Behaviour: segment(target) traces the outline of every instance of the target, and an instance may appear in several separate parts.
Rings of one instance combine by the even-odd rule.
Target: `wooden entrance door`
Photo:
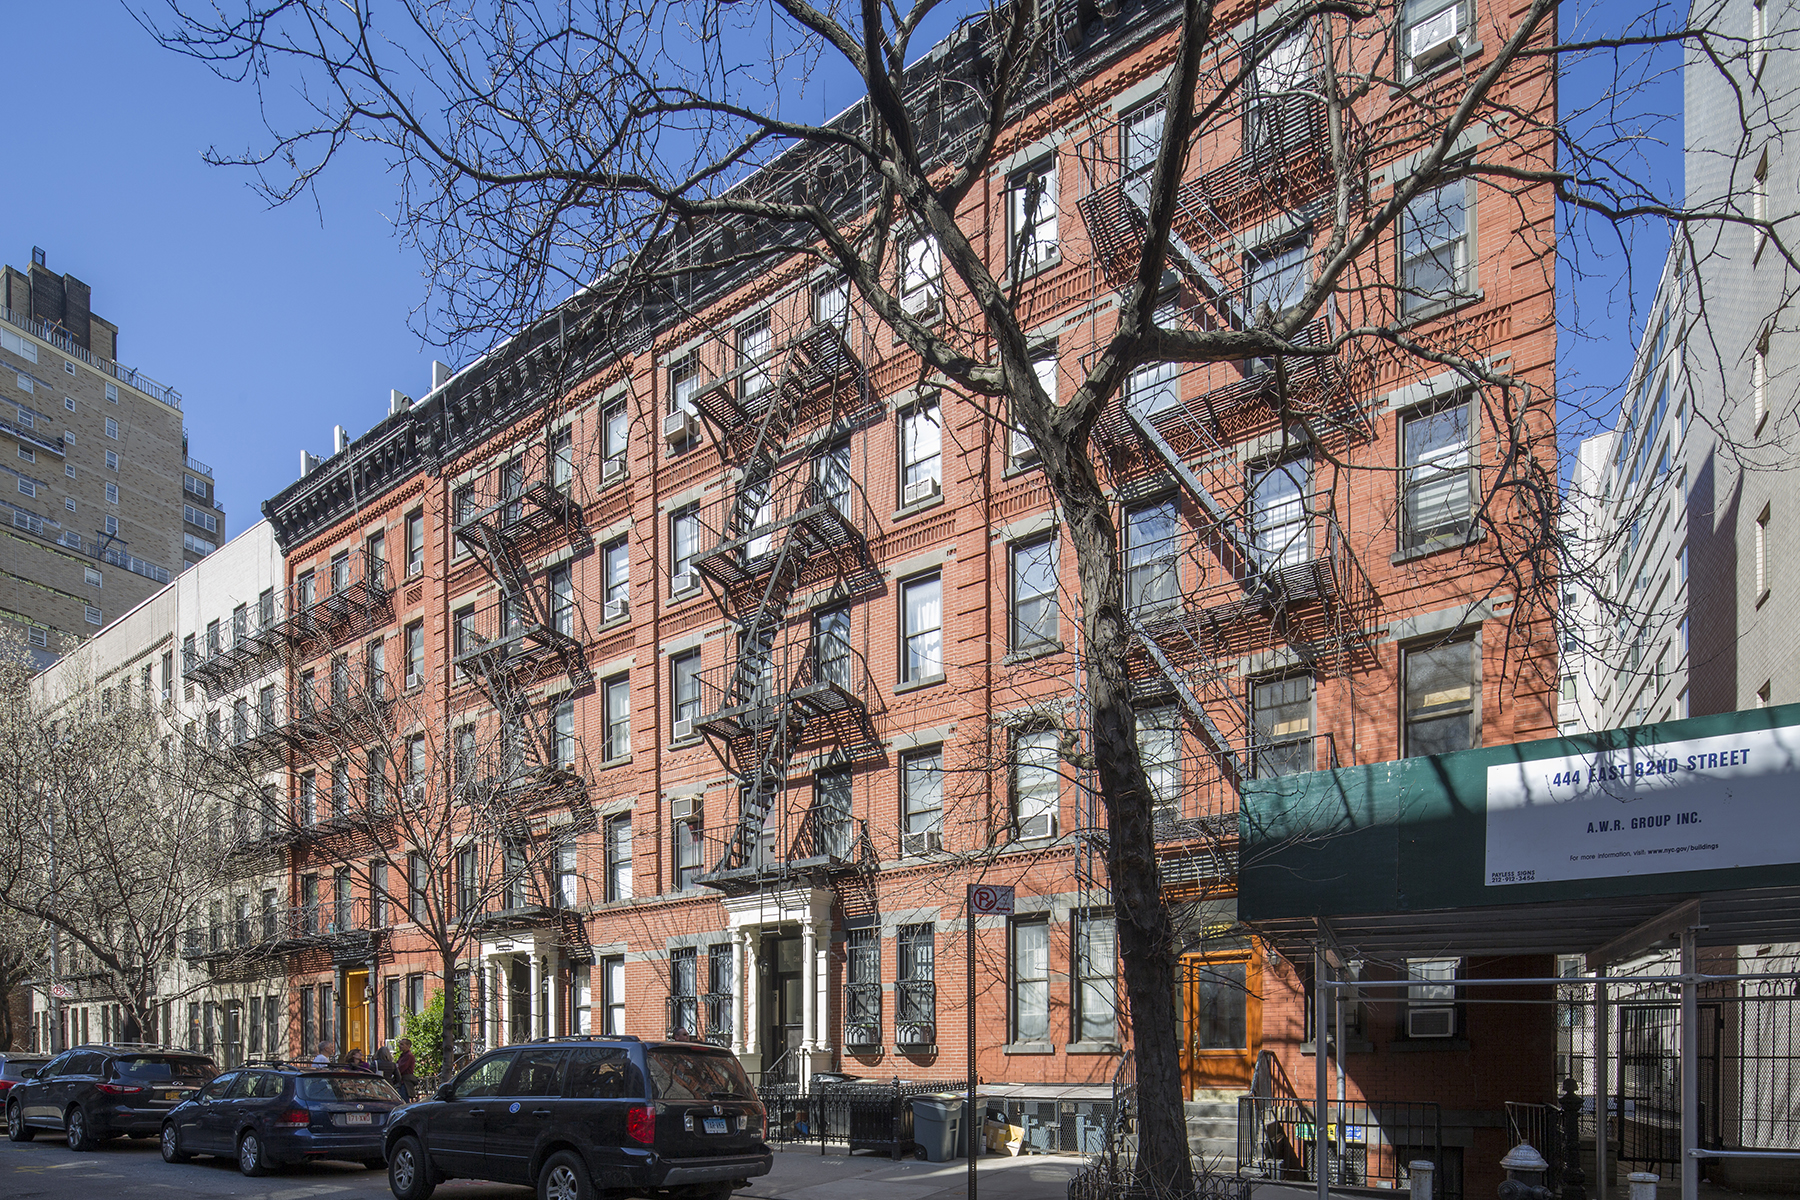
[[[369,1049],[368,1024],[369,974],[367,970],[345,972],[345,999],[346,1043],[340,1050],[346,1055],[351,1048],[361,1049],[366,1055]]]
[[[1250,948],[1221,954],[1183,956],[1177,985],[1182,1043],[1181,1063],[1185,1093],[1191,1098],[1202,1092],[1217,1089],[1240,1091],[1248,1087],[1261,1041],[1262,1003],[1261,956],[1254,944]]]

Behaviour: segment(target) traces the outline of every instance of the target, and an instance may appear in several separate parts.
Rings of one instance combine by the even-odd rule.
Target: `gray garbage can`
[[[962,1156],[961,1146],[963,1102],[961,1098],[948,1098],[936,1096],[919,1096],[912,1099],[913,1119],[913,1139],[924,1151],[928,1162],[944,1162]]]

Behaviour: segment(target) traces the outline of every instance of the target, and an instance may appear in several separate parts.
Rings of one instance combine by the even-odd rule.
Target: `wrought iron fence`
[[[1442,1166],[1442,1132],[1439,1105],[1430,1102],[1332,1101],[1325,1104],[1329,1184],[1340,1187],[1406,1187],[1408,1162],[1423,1158]],[[1239,1100],[1238,1131],[1238,1166],[1240,1173],[1277,1181],[1316,1181],[1316,1119],[1314,1106],[1296,1098],[1245,1096]]]

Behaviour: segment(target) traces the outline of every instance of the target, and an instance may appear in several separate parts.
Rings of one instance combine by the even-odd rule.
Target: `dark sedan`
[[[278,1168],[311,1159],[355,1160],[377,1170],[385,1165],[383,1142],[389,1114],[402,1103],[400,1095],[380,1077],[362,1072],[270,1064],[254,1065],[220,1075],[192,1098],[169,1113],[161,1128],[161,1147],[164,1160],[180,1163],[196,1153],[232,1157],[246,1176],[260,1176]]]

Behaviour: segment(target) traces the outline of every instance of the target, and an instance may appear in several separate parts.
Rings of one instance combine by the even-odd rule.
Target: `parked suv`
[[[734,1188],[770,1171],[773,1157],[763,1139],[765,1114],[738,1059],[727,1050],[696,1042],[643,1042],[630,1036],[547,1039],[497,1050],[478,1059],[428,1100],[400,1109],[391,1116],[386,1142],[390,1188],[397,1200],[424,1200],[443,1179],[461,1177],[537,1186],[539,1196],[563,1200],[588,1200],[604,1190],[637,1194],[654,1188],[693,1200],[727,1200]]]
[[[274,1169],[308,1159],[357,1160],[374,1170],[384,1166],[383,1141],[389,1114],[403,1103],[399,1093],[378,1075],[339,1069],[316,1069],[273,1060],[248,1063],[241,1069],[221,1074],[167,1115],[161,1126],[161,1151],[166,1162],[182,1162],[196,1152],[234,1158],[245,1176],[261,1176]]]
[[[8,1137],[14,1142],[31,1141],[39,1130],[61,1131],[74,1151],[94,1149],[100,1140],[124,1134],[147,1136],[156,1135],[166,1115],[217,1074],[213,1060],[203,1055],[130,1045],[85,1045],[56,1056],[30,1077],[8,1089],[5,1095]]]
[[[3,1105],[7,1092],[26,1077],[26,1070],[36,1072],[48,1061],[48,1056],[39,1054],[26,1054],[7,1052],[0,1052],[0,1105]]]

